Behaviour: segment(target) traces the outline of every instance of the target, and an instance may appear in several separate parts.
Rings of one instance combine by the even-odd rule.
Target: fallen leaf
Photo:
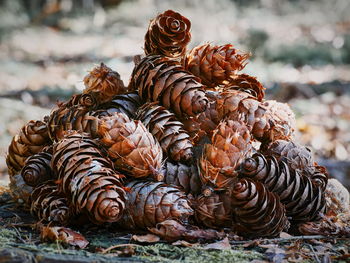
[[[276,247],[274,248],[270,248],[265,251],[265,254],[266,256],[269,260],[269,262],[278,263],[282,263],[286,257],[286,251],[280,248]]]
[[[152,234],[148,234],[144,235],[133,235],[131,239],[138,242],[145,243],[154,243],[160,241],[160,237],[156,235]]]
[[[41,228],[41,239],[44,241],[49,241],[53,242],[58,241],[74,246],[76,246],[82,249],[86,247],[89,243],[85,238],[84,236],[68,228],[64,227],[45,227],[45,226]]]
[[[258,240],[251,240],[253,241],[248,241],[243,244],[243,247],[246,248],[255,247],[260,245],[260,241]]]
[[[211,249],[224,250],[231,249],[231,246],[229,241],[227,237],[226,236],[223,240],[208,244],[202,248],[205,249]]]
[[[279,236],[281,237],[279,238],[290,238],[293,236],[285,232],[281,232]]]
[[[175,246],[190,247],[196,247],[200,244],[198,243],[191,243],[184,240],[179,240],[174,242],[171,244]]]
[[[339,214],[336,216],[328,216],[323,215],[321,220],[316,222],[308,222],[300,224],[298,227],[299,232],[304,235],[317,235],[346,237],[350,237],[350,213],[343,214]]]
[[[169,241],[174,241],[183,239],[187,241],[194,242],[197,240],[216,240],[224,238],[226,234],[212,229],[201,229],[195,226],[191,225],[184,225],[175,220],[166,220],[156,225],[158,226],[154,228],[149,228],[150,232],[159,236],[163,239]]]

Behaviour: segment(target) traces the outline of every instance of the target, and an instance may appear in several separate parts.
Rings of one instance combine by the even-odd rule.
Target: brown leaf
[[[299,224],[298,229],[302,235],[321,235],[330,236],[328,235],[337,236],[350,237],[350,214],[340,214],[337,216],[322,216],[322,220],[315,222],[308,222],[301,224]]]
[[[152,234],[147,234],[145,235],[133,235],[131,239],[138,242],[145,243],[154,243],[159,241],[160,239],[160,237],[156,235]]]
[[[285,232],[281,232],[279,236],[281,237],[279,238],[289,238],[293,236]]]
[[[190,243],[184,240],[179,240],[174,242],[171,244],[175,246],[190,247],[196,247],[200,244],[198,243]]]
[[[181,239],[185,232],[186,232],[186,228],[181,224],[178,222],[174,220],[166,220],[156,225],[158,226],[154,227],[156,228],[149,228],[149,231],[155,234],[168,241],[173,241]]]
[[[50,242],[60,241],[67,244],[74,246],[76,246],[82,249],[86,248],[86,247],[89,243],[85,238],[85,237],[78,233],[68,228],[64,227],[42,227],[41,232],[41,239],[44,241],[52,241]]]
[[[169,241],[174,241],[182,239],[188,241],[207,240],[214,240],[221,239],[225,237],[225,233],[216,231],[211,229],[201,229],[195,226],[189,225],[184,225],[174,220],[166,220],[156,225],[158,226],[154,228],[149,228],[149,231],[159,236],[163,239]]]
[[[213,249],[224,250],[231,249],[231,246],[227,237],[226,236],[223,240],[208,244],[202,248],[206,249]]]

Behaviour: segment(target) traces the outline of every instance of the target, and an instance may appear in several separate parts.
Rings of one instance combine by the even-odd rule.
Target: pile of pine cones
[[[294,143],[295,117],[288,105],[271,100],[264,100],[264,88],[255,77],[239,73],[246,65],[250,54],[240,51],[229,44],[220,46],[209,44],[200,45],[187,52],[186,48],[191,38],[191,22],[178,13],[168,10],[151,20],[145,38],[144,57],[136,56],[134,69],[128,86],[124,86],[119,74],[103,64],[95,68],[84,78],[85,90],[68,101],[57,105],[43,121],[29,121],[13,139],[9,147],[7,159],[13,196],[24,203],[34,216],[44,223],[67,225],[86,220],[96,224],[115,223],[122,229],[145,229],[153,227],[167,219],[174,219],[181,223],[217,229],[228,228],[245,237],[271,237],[301,223],[318,220],[321,214],[325,212],[325,191],[328,177],[325,168],[317,165],[309,149]]]

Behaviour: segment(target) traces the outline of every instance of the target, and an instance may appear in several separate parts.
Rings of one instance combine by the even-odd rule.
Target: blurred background
[[[103,62],[119,72],[126,85],[133,67],[133,56],[142,53],[143,40],[149,20],[167,9],[172,9],[189,18],[192,23],[192,36],[191,47],[207,41],[217,44],[231,43],[239,49],[252,52],[251,61],[243,71],[257,77],[267,87],[267,98],[288,102],[297,115],[298,125],[298,139],[313,150],[319,163],[327,166],[331,174],[350,188],[350,0],[179,0],[175,1],[165,0],[0,0],[0,184],[7,184],[7,170],[5,160],[7,149],[13,135],[30,119],[41,119],[58,100],[65,100],[74,93],[83,89],[82,79],[94,65]]]

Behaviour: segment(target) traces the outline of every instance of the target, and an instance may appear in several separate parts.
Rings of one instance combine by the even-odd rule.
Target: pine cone
[[[247,237],[273,237],[279,235],[280,232],[285,231],[289,228],[289,223],[285,214],[285,208],[280,202],[279,197],[275,194],[268,191],[262,183],[253,181],[248,179],[242,179],[234,185],[232,196],[232,200],[234,220],[235,225],[234,226],[235,231],[240,235]]]
[[[223,84],[227,84],[230,80],[236,76],[237,72],[243,69],[247,64],[246,60],[250,57],[250,54],[242,53],[229,44],[218,46],[213,46],[207,43],[208,44],[201,45],[194,48],[187,54],[184,60],[184,68],[201,79],[203,84],[212,87]]]
[[[189,20],[185,17],[178,13],[171,10],[167,10],[150,21],[147,32],[145,36],[145,42],[144,47],[146,55],[157,54],[175,58],[178,57],[183,56],[186,50],[186,47],[189,42],[191,38],[190,27],[191,29],[191,24]]]
[[[254,180],[262,182],[269,190],[277,194],[280,198],[281,202],[285,205],[287,216],[291,218],[293,223],[296,222],[303,222],[315,220],[319,218],[319,213],[325,213],[325,195],[323,185],[319,185],[312,179],[302,174],[296,169],[290,168],[286,162],[282,160],[278,161],[275,157],[268,155],[266,159],[264,155],[257,153],[251,158],[246,159],[242,164],[240,168],[240,176],[244,177],[248,177]]]
[[[75,106],[81,106],[90,109],[95,109],[98,107],[98,103],[95,97],[90,94],[75,94],[66,102],[59,102],[56,108],[62,107],[69,108]]]
[[[137,228],[143,229],[156,226],[156,224],[164,221],[168,219],[176,219],[186,223],[190,215],[193,215],[193,211],[185,194],[177,188],[165,184],[160,182],[138,181],[132,181],[125,186],[130,190],[127,193],[127,208],[121,221],[120,220],[120,225],[126,228],[132,229]]]
[[[21,176],[22,174],[23,179],[27,185],[34,187],[49,180],[56,179],[56,177],[53,172],[50,165],[52,154],[49,149],[48,151],[43,151],[33,155],[27,159],[24,166],[21,171]],[[52,147],[51,150],[52,152]]]
[[[128,90],[124,85],[123,81],[120,79],[120,75],[115,71],[108,67],[103,63],[101,63],[100,66],[95,67],[89,74],[84,77],[84,83],[86,87],[82,94],[89,94],[93,96],[99,104],[101,104],[110,101],[113,96],[124,93]]]
[[[73,130],[90,134],[92,138],[97,138],[98,122],[98,116],[100,113],[99,111],[95,112],[89,110],[89,108],[79,105],[74,105],[69,107],[67,104],[62,104],[51,112],[48,123],[49,129],[49,133],[51,140],[58,141],[63,138],[66,131]]]
[[[208,102],[203,89],[203,85],[199,82],[199,79],[184,70],[182,66],[176,61],[160,56],[147,56],[140,61],[133,70],[132,77],[129,85],[131,90],[138,90],[140,97],[145,100],[153,102],[157,101],[166,108],[171,110],[179,117],[188,115],[189,116],[194,116],[206,109]]]
[[[202,186],[199,175],[197,165],[187,165],[180,163],[176,163],[169,161],[167,161],[164,166],[163,172],[164,176],[164,182],[168,184],[177,186],[178,187],[187,194],[192,193],[190,194],[196,195],[200,193]]]
[[[292,169],[299,169],[303,174],[311,176],[315,173],[315,162],[310,149],[297,143],[298,142],[281,140],[276,140],[270,144],[266,144],[261,146],[262,153],[266,155],[270,155],[274,156],[278,160],[285,160]]]
[[[71,201],[72,207],[75,214],[83,213],[87,214],[91,221],[95,223],[114,222],[120,218],[125,206],[125,192],[121,183],[121,179],[123,176],[113,171],[113,165],[99,149],[101,148],[94,140],[90,139],[89,134],[80,134],[75,131],[73,132],[68,132],[66,136],[60,141],[54,145],[52,161],[51,164],[60,181],[60,189]]]
[[[141,98],[136,91],[124,94],[113,97],[111,101],[105,104],[100,106],[100,111],[99,116],[110,116],[117,112],[126,114],[129,118],[134,118],[136,117],[136,113],[138,109],[143,103],[142,99]],[[105,113],[102,112],[105,111]]]
[[[268,125],[263,117],[266,110],[260,104],[253,96],[245,92],[226,89],[214,92],[210,91],[206,93],[210,103],[206,110],[198,115],[198,116],[184,121],[184,127],[194,138],[198,140],[205,135],[211,136],[212,132],[221,121],[227,118],[236,121],[240,120],[244,121],[248,128],[252,130],[254,126],[260,126],[264,127]]]
[[[229,191],[223,191],[225,192],[212,193],[209,196],[203,195],[198,196],[195,201],[195,215],[196,221],[200,224],[205,226],[209,228],[215,228],[232,227],[232,199]]]
[[[160,172],[163,157],[162,150],[159,144],[143,124],[139,121],[130,120],[124,113],[116,113],[112,116],[102,117],[98,132],[101,138],[102,144],[108,149],[108,153],[114,162],[117,168],[128,173],[130,175],[137,178],[151,176],[158,180],[164,179]]]
[[[262,142],[266,142],[278,140],[291,140],[294,135],[294,131],[296,130],[296,122],[294,113],[286,103],[282,103],[272,100],[268,100],[264,102],[263,101],[262,106],[266,108],[265,116],[263,117],[265,121],[263,122],[267,124],[263,129],[262,125],[254,125],[252,132],[255,138]]]
[[[158,105],[155,103],[148,103],[139,109],[136,119],[141,120],[146,127],[151,133],[158,141],[163,150],[172,160],[177,161],[188,161],[192,158],[193,154],[193,146],[187,133],[183,128],[183,124],[177,120],[174,114],[169,111],[163,107]]]
[[[265,96],[265,92],[264,91],[265,89],[261,83],[254,77],[250,76],[246,74],[239,74],[241,75],[237,75],[233,78],[230,81],[224,88],[225,89],[230,89],[243,91],[248,93],[255,97],[258,101],[262,101],[263,100]]]
[[[27,158],[41,151],[45,146],[50,144],[51,142],[49,138],[47,124],[41,121],[34,121],[32,120],[22,127],[18,135],[14,136],[8,149],[8,154],[6,160],[10,176],[14,175],[20,171],[24,165]]]
[[[216,188],[220,189],[228,187],[234,181],[237,176],[236,169],[241,162],[250,154],[252,148],[250,140],[250,134],[247,128],[243,123],[229,120],[220,123],[214,132],[211,140],[213,144],[206,144],[204,147],[203,155],[199,162],[200,168],[200,175],[203,183],[207,184],[208,183],[213,184]]]
[[[41,221],[52,224],[64,225],[68,223],[69,217],[69,211],[68,204],[67,200],[62,193],[59,192],[57,184],[52,181],[48,181],[36,187],[33,191],[30,198],[31,208],[31,214],[36,217]]]
[[[199,137],[203,136],[204,132],[209,135],[211,134],[215,125],[225,118],[237,121],[243,121],[247,126],[255,138],[265,143],[280,139],[290,139],[293,135],[295,128],[295,119],[294,115],[287,104],[280,103],[273,101],[266,101],[261,103],[249,93],[238,90],[235,90],[226,88],[215,92],[207,92],[206,94],[210,102],[210,104],[204,112],[199,114],[198,116],[187,122],[184,122],[184,127],[191,135]]]

